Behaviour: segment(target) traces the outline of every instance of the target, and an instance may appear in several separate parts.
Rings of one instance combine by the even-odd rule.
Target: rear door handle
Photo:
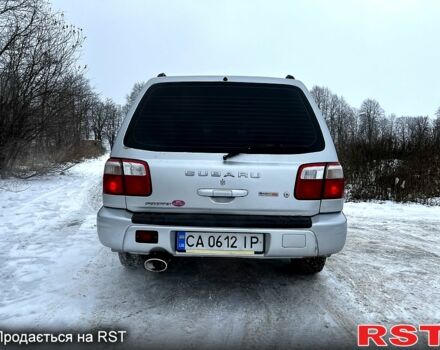
[[[237,189],[232,190],[220,189],[198,189],[197,191],[198,195],[202,196],[211,197],[242,197],[247,196],[248,192],[247,190]]]
[[[212,197],[213,195],[213,189],[198,189],[197,191],[198,195],[203,196],[207,196]]]
[[[234,189],[236,190],[232,190],[232,197],[243,197],[248,195],[248,191],[247,190],[239,189]]]
[[[221,189],[219,190],[215,189],[214,188],[212,197],[232,197],[232,191],[230,190],[225,190]]]

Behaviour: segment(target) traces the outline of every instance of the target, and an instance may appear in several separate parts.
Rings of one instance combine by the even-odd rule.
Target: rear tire
[[[119,252],[118,254],[121,265],[129,269],[135,269],[142,264],[142,261],[139,255],[136,254],[124,253]]]
[[[309,275],[318,273],[322,271],[325,265],[326,257],[307,257],[309,258],[292,259],[290,264],[291,268],[291,271],[297,274],[305,275]]]

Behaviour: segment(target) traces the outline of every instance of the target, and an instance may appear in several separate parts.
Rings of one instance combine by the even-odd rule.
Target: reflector
[[[136,242],[141,243],[158,243],[158,233],[157,231],[153,231],[137,230],[135,234],[135,238]]]

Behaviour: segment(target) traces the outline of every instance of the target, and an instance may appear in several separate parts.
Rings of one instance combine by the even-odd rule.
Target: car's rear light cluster
[[[151,178],[149,168],[146,162],[138,160],[126,159],[110,158],[105,165],[103,183],[103,194],[135,196],[148,196],[152,194]]]
[[[295,198],[302,200],[338,199],[344,197],[344,178],[342,166],[338,163],[315,163],[311,164],[304,164],[300,166],[298,171],[295,188]]]

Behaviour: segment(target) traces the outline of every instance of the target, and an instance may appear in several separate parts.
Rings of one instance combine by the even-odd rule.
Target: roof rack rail
[[[160,73],[156,76],[159,77],[166,77],[166,74],[162,72],[163,73]]]
[[[293,76],[289,74],[284,78],[289,79],[295,79],[294,76]]]

